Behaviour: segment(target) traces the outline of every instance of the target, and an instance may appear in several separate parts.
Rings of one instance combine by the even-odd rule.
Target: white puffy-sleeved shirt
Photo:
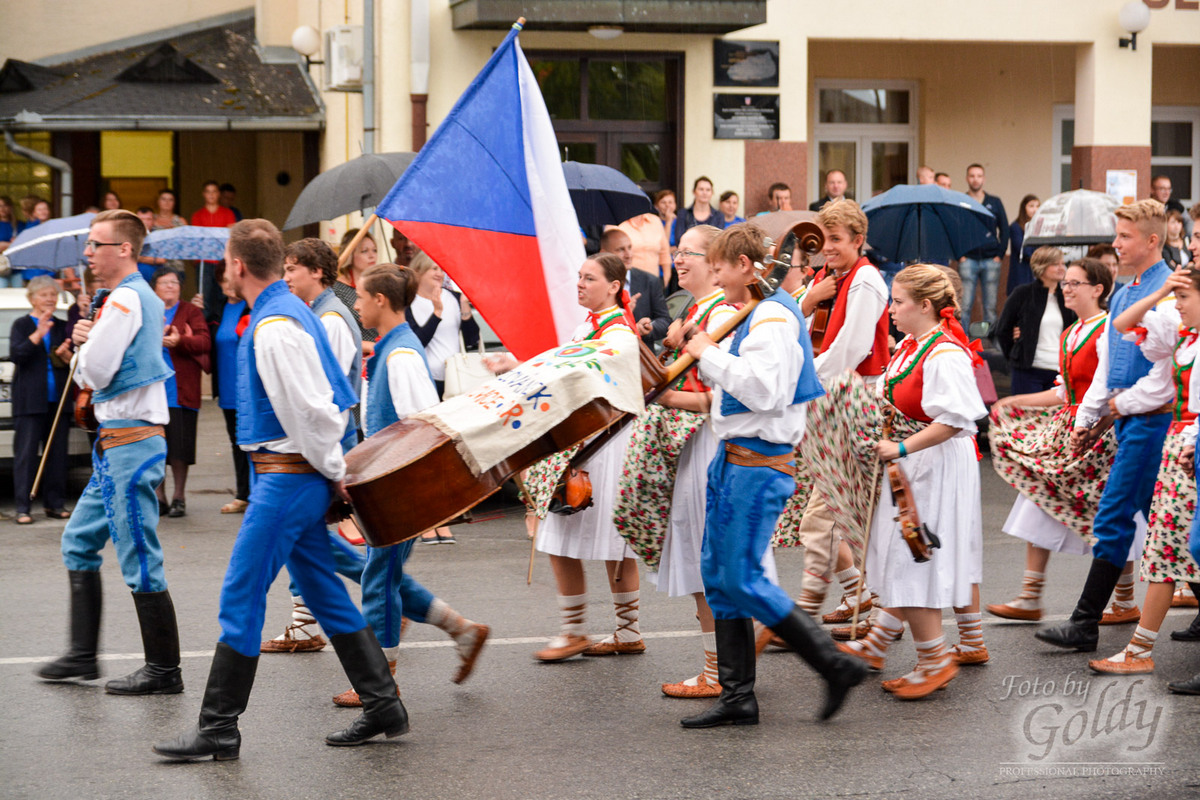
[[[871,354],[877,324],[887,306],[888,290],[878,270],[871,265],[863,265],[856,273],[847,292],[845,321],[832,341],[827,344],[823,352],[815,357],[814,364],[822,386],[829,386],[833,380],[847,370],[854,370]],[[874,382],[877,378],[872,377],[864,379],[869,383]]]
[[[80,387],[102,390],[111,383],[121,366],[126,351],[142,326],[143,314],[140,298],[136,291],[126,286],[117,288],[109,295],[87,340],[78,350],[75,380]],[[97,421],[102,424],[112,420],[141,420],[151,424],[164,425],[170,421],[164,382],[160,381],[146,386],[128,391],[108,401],[95,403],[94,410]],[[165,320],[159,320],[160,327],[165,326]]]
[[[252,334],[258,373],[276,416],[288,436],[279,440],[242,446],[242,450],[253,451],[264,448],[273,452],[299,454],[330,481],[344,479],[345,465],[341,445],[348,419],[348,411],[339,411],[333,400],[333,391],[322,367],[316,343],[298,321],[282,316],[271,316],[260,321]]]
[[[1164,386],[1169,386],[1171,382],[1170,366],[1166,363],[1155,363],[1149,373],[1127,390],[1116,390],[1115,403],[1119,412],[1124,416],[1145,413],[1164,404],[1171,399],[1170,395],[1164,396],[1156,404],[1152,404],[1154,398],[1162,395]],[[1108,352],[1107,338],[1113,327],[1107,321],[1097,341],[1098,365],[1091,384],[1081,403],[1076,415],[1075,428],[1089,428],[1109,412],[1108,402],[1111,393],[1107,386]],[[1159,309],[1169,309],[1174,314],[1174,296],[1168,296],[1143,317],[1143,327]],[[1148,322],[1150,326],[1163,324],[1163,318]],[[1143,353],[1148,360],[1155,361],[1154,357],[1142,347]]]
[[[777,303],[763,302],[754,309],[749,320],[750,330],[741,343],[737,357],[729,352],[735,335],[731,334],[718,345],[704,350],[699,367],[702,380],[714,388],[711,416],[714,433],[722,440],[740,437],[752,437],[779,444],[798,444],[803,437],[806,419],[806,405],[791,403],[804,361],[804,353],[799,341],[799,320]],[[721,412],[721,404],[727,390],[750,411],[726,416]],[[709,330],[714,329],[725,320],[723,311],[720,316],[710,316]]]
[[[395,347],[387,356],[386,365],[388,385],[394,408],[398,418],[403,419],[437,404],[439,400],[423,355],[408,347]]]
[[[352,366],[354,357],[361,344],[358,331],[352,332],[341,315],[334,311],[328,311],[318,317],[326,333],[334,356],[343,373],[348,374]]]
[[[922,411],[934,422],[958,429],[957,437],[974,436],[976,432],[975,421],[987,415],[987,410],[978,391],[971,360],[963,348],[952,342],[943,340],[935,344],[927,354],[922,366]],[[887,380],[903,373],[918,354],[923,340],[935,332],[937,328],[918,339],[918,347],[912,352],[891,361],[878,385],[880,396],[884,397]]]

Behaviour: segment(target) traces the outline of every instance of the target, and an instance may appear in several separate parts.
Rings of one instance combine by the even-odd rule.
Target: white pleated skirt
[[[1019,494],[1003,526],[1003,532],[1050,551],[1078,555],[1091,555],[1091,547],[1080,535],[1046,513],[1024,495]],[[1127,560],[1140,561],[1147,533],[1147,522],[1139,510],[1135,518],[1136,534]]]

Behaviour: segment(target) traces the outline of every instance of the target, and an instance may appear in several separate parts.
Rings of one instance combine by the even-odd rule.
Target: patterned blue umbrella
[[[155,230],[147,236],[143,245],[142,256],[180,260],[195,260],[218,261],[223,259],[226,242],[229,238],[230,230],[226,228],[191,226]]]
[[[31,228],[27,228],[18,235],[4,254],[14,268],[27,268],[53,270],[78,266],[83,260],[84,244],[88,238],[93,213],[84,213],[72,217],[52,219]]]

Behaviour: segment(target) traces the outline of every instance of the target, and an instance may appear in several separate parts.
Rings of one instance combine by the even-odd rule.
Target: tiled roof
[[[62,130],[207,128],[211,129],[273,127],[320,129],[324,111],[300,64],[263,63],[254,42],[254,23],[251,19],[126,49],[94,55],[48,68],[10,60],[0,72],[0,126],[16,129]]]

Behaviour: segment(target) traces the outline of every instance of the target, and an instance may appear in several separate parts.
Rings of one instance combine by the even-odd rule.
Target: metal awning
[[[767,0],[541,0],[537,3],[526,0],[450,0],[453,29],[505,30],[522,15],[527,19],[525,31],[585,31],[596,26],[619,26],[626,32],[700,34],[720,35],[767,22]]]

